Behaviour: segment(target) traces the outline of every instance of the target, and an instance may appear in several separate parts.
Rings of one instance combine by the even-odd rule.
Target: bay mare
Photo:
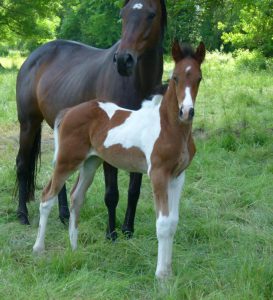
[[[40,206],[40,220],[37,238],[33,248],[34,252],[40,252],[44,250],[44,242],[46,226],[49,214],[53,205],[57,200],[57,196],[67,178],[79,168],[79,176],[71,193],[71,202],[69,232],[72,249],[76,249],[77,245],[79,213],[87,190],[92,183],[97,168],[104,161],[128,171],[147,173],[151,180],[153,191],[157,218],[156,223],[156,229],[158,241],[158,256],[156,272],[156,277],[163,278],[171,275],[172,246],[179,216],[179,206],[180,196],[184,182],[185,170],[189,165],[195,153],[195,147],[192,135],[192,122],[194,115],[194,107],[201,77],[201,65],[205,56],[205,45],[201,43],[195,52],[190,48],[181,48],[177,42],[172,46],[172,54],[175,64],[173,75],[163,99],[162,96],[156,96],[152,102],[145,103],[140,110],[134,111],[122,108],[115,104],[96,101],[90,101],[69,109],[66,113],[56,120],[55,129],[55,158],[56,162],[53,174],[48,184],[44,189]]]
[[[18,118],[20,125],[19,149],[16,161],[17,169],[17,180],[19,196],[17,215],[22,224],[29,224],[27,202],[34,197],[37,163],[40,154],[41,132],[41,124],[44,119],[53,128],[56,116],[61,110],[95,98],[108,99],[124,108],[139,109],[142,100],[153,92],[153,88],[161,83],[163,67],[163,51],[162,46],[166,21],[166,9],[164,0],[126,0],[121,11],[122,25],[122,39],[108,49],[98,49],[79,43],[62,40],[58,40],[45,44],[33,52],[23,64],[18,74],[16,91]],[[105,163],[104,167],[105,181],[105,203],[108,209],[109,219],[107,233],[108,238],[115,239],[117,235],[115,229],[115,212],[119,196],[117,182],[117,169]],[[128,195],[128,204],[125,218],[122,229],[130,237],[134,230],[134,221],[137,202],[139,197],[142,175],[135,173],[131,173]],[[69,211],[67,205],[65,184],[59,195],[59,214],[62,221],[69,218]]]

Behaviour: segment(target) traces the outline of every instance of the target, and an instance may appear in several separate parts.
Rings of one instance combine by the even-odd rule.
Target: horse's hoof
[[[135,231],[125,226],[122,226],[122,232],[127,239],[131,239],[133,236],[134,232]]]
[[[43,253],[45,249],[43,245],[36,245],[36,243],[33,247],[33,253],[35,254],[39,254]]]
[[[17,212],[17,217],[20,223],[20,224],[25,225],[30,225],[30,221],[29,223],[28,217],[25,213],[19,212]]]
[[[111,240],[113,242],[115,242],[118,236],[116,231],[110,232],[107,231],[106,234],[106,239]]]

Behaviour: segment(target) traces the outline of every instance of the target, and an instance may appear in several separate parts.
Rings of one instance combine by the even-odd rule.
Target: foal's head
[[[200,43],[198,47],[195,52],[189,45],[181,47],[177,41],[173,43],[172,51],[172,55],[175,62],[175,66],[171,80],[176,92],[176,96],[178,101],[179,109],[179,117],[181,121],[187,123],[191,122],[194,116],[194,108],[195,100],[197,95],[200,82],[202,78],[201,65],[204,60],[205,56],[205,46],[203,42]]]
[[[151,49],[157,46],[162,40],[166,23],[166,9],[164,0],[126,0],[123,9],[121,10],[122,26],[122,38],[117,52],[115,53],[114,60],[117,64],[118,72],[125,77],[131,75],[139,57],[147,50]]]

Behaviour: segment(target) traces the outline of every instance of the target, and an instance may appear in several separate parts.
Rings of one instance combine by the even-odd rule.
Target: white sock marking
[[[36,241],[33,247],[33,251],[37,253],[42,252],[44,249],[44,244],[45,234],[48,217],[52,207],[57,200],[57,197],[55,197],[43,203],[40,203],[40,214],[39,227],[37,236]]]
[[[159,216],[156,222],[156,227],[158,242],[158,256],[156,272],[156,276],[159,278],[163,278],[171,274],[172,249],[173,243],[173,239],[176,229],[179,217],[179,202],[182,189],[184,182],[185,175],[184,171],[180,176],[171,180],[168,184],[168,199],[169,215],[164,217],[160,211]]]
[[[76,227],[76,220],[75,211],[73,208],[70,213],[69,226],[69,233],[70,241],[72,249],[73,250],[75,250],[77,247],[78,233],[78,229]]]

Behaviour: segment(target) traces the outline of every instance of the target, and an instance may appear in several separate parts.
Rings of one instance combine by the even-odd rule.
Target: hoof
[[[33,248],[33,253],[35,254],[39,254],[43,253],[45,249],[44,246],[38,245],[34,245]]]
[[[118,236],[116,231],[112,231],[114,232],[106,232],[106,239],[111,240],[113,242],[115,242]]]
[[[25,225],[30,225],[30,222],[29,222],[27,214],[26,214],[22,212],[17,212],[17,217],[20,223],[20,224]]]
[[[123,225],[122,228],[122,232],[127,239],[131,239],[133,237],[134,231],[134,230],[128,227]]]
[[[59,218],[61,222],[65,225],[67,225],[69,222],[70,214],[68,208],[67,210],[63,210],[59,215]]]
[[[158,280],[163,281],[167,280],[168,279],[172,276],[172,272],[171,268],[166,269],[168,270],[157,270],[155,274]]]

